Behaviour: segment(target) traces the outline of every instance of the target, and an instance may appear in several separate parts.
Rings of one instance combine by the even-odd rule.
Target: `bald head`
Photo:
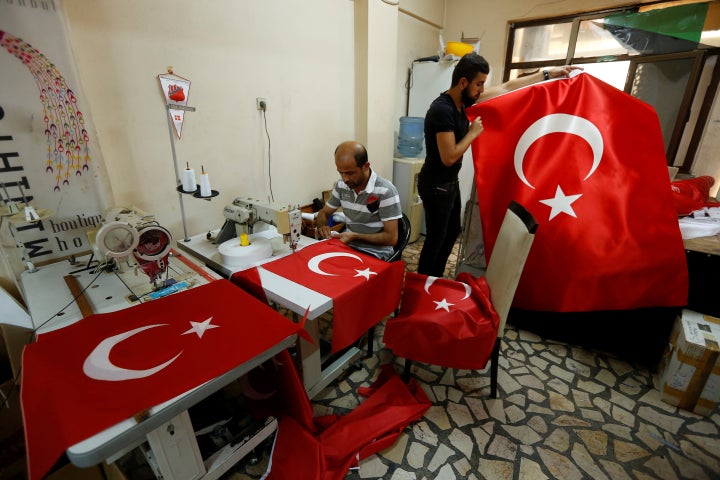
[[[345,161],[351,158],[355,161],[356,166],[361,167],[368,161],[368,157],[367,152],[364,146],[358,142],[354,141],[344,141],[337,146],[335,152],[335,157],[336,161],[340,160]]]
[[[357,193],[364,189],[368,182],[371,172],[366,149],[363,145],[355,141],[345,141],[338,145],[335,151],[335,164],[343,182]]]

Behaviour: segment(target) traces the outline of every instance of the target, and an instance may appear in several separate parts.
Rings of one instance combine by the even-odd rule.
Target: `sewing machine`
[[[236,197],[232,204],[225,206],[223,211],[226,221],[215,238],[213,243],[219,245],[235,237],[240,237],[244,234],[253,233],[254,226],[259,221],[275,226],[278,234],[282,235],[283,243],[289,244],[290,249],[294,251],[297,247],[301,233],[301,213],[299,209],[272,203],[264,203],[260,200],[249,197]]]
[[[155,286],[167,270],[169,253],[172,246],[172,235],[168,230],[158,224],[153,215],[149,215],[133,206],[127,207],[112,207],[104,213],[99,229],[88,234],[95,254],[101,262],[110,264],[115,268],[123,271],[126,266],[136,266],[130,264],[131,257],[135,260],[135,264],[150,278],[150,282]]]

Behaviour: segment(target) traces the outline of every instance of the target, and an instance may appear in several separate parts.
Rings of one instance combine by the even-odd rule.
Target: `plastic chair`
[[[531,214],[514,200],[509,206],[498,234],[488,265],[485,277],[490,290],[490,301],[499,318],[497,333],[492,351],[490,355],[491,397],[497,398],[497,379],[500,348],[508,314],[537,229],[537,223]],[[427,326],[427,335],[423,330],[422,322],[412,323],[412,317],[405,317],[404,322],[411,321],[410,327],[405,323],[405,328],[413,328],[413,334],[423,335],[424,345],[437,345],[437,339]],[[412,344],[404,347],[411,351],[406,357],[403,377],[408,379],[412,361],[424,362],[422,349]],[[386,335],[389,330],[394,329],[392,318],[386,324]],[[443,346],[453,348],[452,340]],[[468,360],[477,363],[477,356]],[[467,368],[459,365],[453,368]],[[437,321],[442,322],[442,315]],[[394,333],[399,332],[396,327]]]

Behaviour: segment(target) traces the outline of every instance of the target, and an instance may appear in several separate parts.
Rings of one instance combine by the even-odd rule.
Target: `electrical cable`
[[[266,107],[262,109],[263,113],[264,123],[266,135],[268,139],[268,173],[270,196],[270,201],[274,203],[274,196],[272,188],[271,160],[271,141],[267,125]]]

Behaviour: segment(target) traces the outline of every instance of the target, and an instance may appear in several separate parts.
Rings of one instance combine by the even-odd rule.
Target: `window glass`
[[[629,61],[616,61],[612,62],[606,62],[583,64],[578,65],[583,68],[584,72],[592,75],[620,90],[624,90],[630,63]],[[527,70],[515,69],[510,70],[509,79],[515,79],[530,74],[536,73],[539,69],[529,69]]]
[[[512,58],[512,62],[526,62],[563,59],[566,57],[571,33],[572,23],[557,23],[545,25],[533,26],[519,28],[515,30],[515,38]]]
[[[575,58],[600,57],[610,57],[620,55],[638,55],[637,51],[624,44],[614,35],[604,28],[602,19],[596,19],[587,21],[581,21],[580,24],[575,50]]]
[[[586,64],[580,65],[586,73],[590,74],[611,85],[620,90],[624,90],[627,79],[627,75],[630,64],[630,61],[615,61],[613,62],[606,62]]]

